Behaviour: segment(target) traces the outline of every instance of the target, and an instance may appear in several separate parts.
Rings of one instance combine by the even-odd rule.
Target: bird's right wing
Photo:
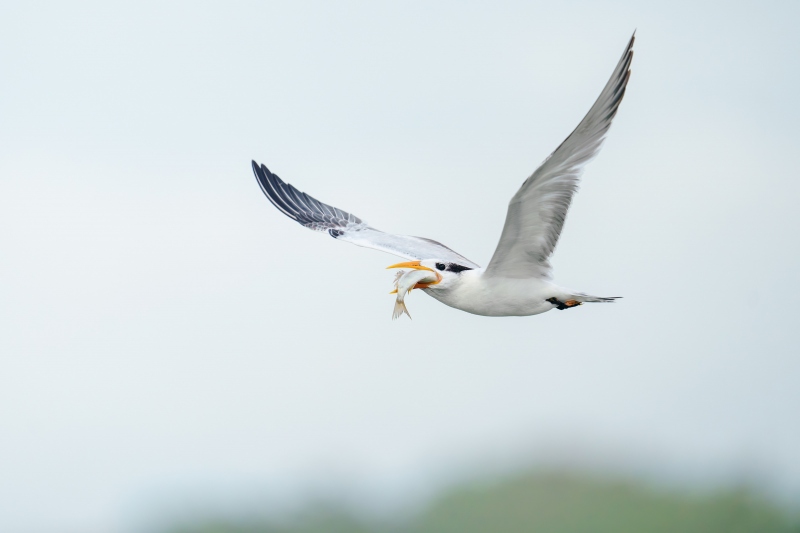
[[[334,238],[364,247],[376,249],[407,259],[419,260],[430,259],[440,259],[472,268],[480,268],[476,264],[440,243],[430,239],[386,233],[373,228],[356,216],[318,201],[309,195],[286,183],[264,165],[259,165],[253,160],[252,167],[261,189],[274,206],[287,216],[309,229],[328,232]]]

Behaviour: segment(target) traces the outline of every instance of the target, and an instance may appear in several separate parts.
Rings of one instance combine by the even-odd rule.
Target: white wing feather
[[[577,189],[584,165],[598,153],[624,94],[630,74],[629,69],[633,54],[634,35],[630,41],[623,55],[603,91],[585,117],[570,135],[521,186],[510,202],[504,227],[495,252],[485,272],[487,276],[513,278],[550,277],[551,268],[549,260],[558,240],[572,197]]]
[[[264,165],[259,165],[253,160],[252,167],[261,189],[274,206],[286,215],[304,226],[317,231],[325,231],[338,240],[352,243],[360,246],[380,250],[407,259],[421,260],[428,259],[439,259],[472,268],[480,268],[476,264],[442,244],[427,238],[389,234],[371,227],[358,217],[342,210],[323,203],[304,193],[282,180]]]

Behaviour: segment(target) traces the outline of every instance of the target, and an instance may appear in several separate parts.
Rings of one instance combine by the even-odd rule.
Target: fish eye
[[[442,263],[436,263],[436,268],[441,271],[444,271],[446,267],[446,265]]]

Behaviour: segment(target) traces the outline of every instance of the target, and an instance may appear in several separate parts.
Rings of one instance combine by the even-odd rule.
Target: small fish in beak
[[[425,267],[418,268],[410,271],[399,271],[394,279],[395,289],[392,294],[396,293],[397,297],[393,312],[392,318],[396,319],[404,313],[411,317],[405,305],[404,300],[405,296],[414,288],[421,288],[438,283],[441,279],[438,273]],[[416,267],[404,263],[402,266]]]

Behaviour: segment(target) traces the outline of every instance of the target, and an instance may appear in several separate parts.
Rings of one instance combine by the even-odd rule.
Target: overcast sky
[[[798,2],[525,2],[439,2],[131,3],[6,3],[0,10],[0,438],[0,530],[43,533],[128,531],[172,505],[198,501],[223,506],[264,490],[278,501],[313,487],[342,484],[411,499],[453,472],[541,460],[551,447],[586,455],[638,457],[662,470],[709,477],[750,472],[783,494],[800,494],[800,356],[797,341],[800,256],[797,155],[800,139]],[[251,174],[250,159],[256,159],[302,190],[388,231],[435,238],[484,266],[495,248],[509,200],[520,184],[578,123],[601,90],[634,29],[638,29],[631,83],[602,153],[588,166],[553,259],[557,283],[593,294],[625,297],[616,303],[522,318],[485,318],[459,312],[415,291],[406,300],[414,320],[391,321],[391,256],[338,242],[300,227],[268,204]]]

